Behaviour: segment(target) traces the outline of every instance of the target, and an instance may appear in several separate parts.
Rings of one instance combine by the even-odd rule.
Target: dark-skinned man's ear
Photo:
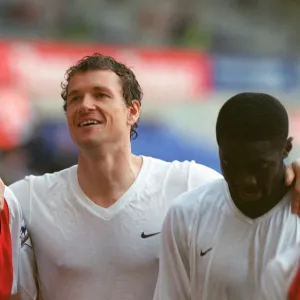
[[[291,137],[289,137],[286,142],[285,148],[284,151],[284,159],[287,158],[289,154],[293,147],[292,140],[293,142],[293,138]]]

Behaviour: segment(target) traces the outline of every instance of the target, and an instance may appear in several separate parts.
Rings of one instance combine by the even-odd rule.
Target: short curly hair
[[[128,107],[132,106],[132,101],[137,100],[141,104],[143,96],[143,92],[138,82],[134,73],[125,65],[121,63],[116,61],[113,57],[107,56],[99,53],[95,53],[92,55],[84,57],[66,71],[65,78],[65,82],[61,82],[62,93],[61,91],[61,96],[64,101],[63,109],[66,113],[67,107],[67,98],[69,85],[70,81],[74,75],[80,72],[92,71],[97,70],[110,70],[117,74],[121,79],[122,83],[123,95],[125,102]],[[139,120],[134,124],[132,125],[130,133],[130,138],[133,139],[137,138],[138,135],[137,130]]]
[[[274,141],[278,142],[278,145],[282,146],[288,137],[289,129],[289,120],[287,111],[280,101],[270,95],[263,93],[252,93],[251,92],[238,94],[229,99],[222,107],[219,112],[216,125],[216,136],[218,144],[228,139],[234,139],[240,141]]]

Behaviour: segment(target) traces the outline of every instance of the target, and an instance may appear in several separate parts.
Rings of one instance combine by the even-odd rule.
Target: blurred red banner
[[[30,95],[40,99],[52,97],[59,97],[60,93],[60,84],[64,79],[65,71],[85,55],[90,55],[96,52],[112,56],[129,66],[135,73],[144,91],[146,98],[152,101],[164,100],[169,102],[204,99],[211,89],[212,76],[210,59],[206,54],[195,51],[151,48],[143,49],[131,47],[126,48],[122,47],[113,47],[102,45],[93,45],[71,44],[56,42],[18,41],[0,41],[0,84],[8,86],[21,88]]]
[[[17,90],[5,88],[0,88],[0,145],[0,149],[8,149],[13,148],[17,146],[21,143],[23,135],[25,132],[30,122],[30,105],[26,95],[17,91]]]

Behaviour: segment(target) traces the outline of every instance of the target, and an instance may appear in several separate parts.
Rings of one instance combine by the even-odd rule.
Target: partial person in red
[[[0,191],[1,195],[0,198],[0,229],[0,299],[9,299],[11,293],[13,281],[13,273],[12,252],[12,246],[10,228],[10,216],[8,206],[6,201],[4,198],[4,190],[5,188],[2,180],[0,186]]]
[[[30,245],[27,230],[22,220],[21,208],[16,198],[11,190],[5,186],[0,178],[0,300],[17,299],[18,286],[19,261],[20,259],[21,247],[26,251],[26,246]]]
[[[300,258],[298,258],[298,262],[296,263],[297,269],[296,276],[295,276],[293,281],[290,287],[289,292],[288,299],[291,300],[300,300],[300,266],[299,261],[300,263]]]

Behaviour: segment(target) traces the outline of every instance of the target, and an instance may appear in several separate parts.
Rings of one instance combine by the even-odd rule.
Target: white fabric
[[[294,245],[300,241],[300,219],[291,213],[290,205],[292,192],[288,193],[274,208],[264,215],[254,220],[243,215],[234,204],[230,196],[227,185],[223,178],[181,195],[167,215],[163,226],[161,254],[160,259],[159,277],[154,300],[242,300],[254,299],[255,288],[259,283],[262,271],[268,262],[277,254]],[[205,255],[200,254],[207,251]]]
[[[80,300],[84,299],[93,300],[149,300],[153,298],[158,272],[159,235],[153,236],[146,239],[141,239],[141,233],[149,234],[160,232],[163,220],[170,205],[177,196],[186,191],[220,177],[218,173],[204,166],[198,165],[193,162],[176,162],[168,163],[160,160],[147,157],[143,157],[143,165],[136,180],[126,193],[112,206],[106,209],[96,205],[88,199],[79,187],[77,176],[77,166],[52,174],[47,174],[43,176],[31,176],[12,185],[11,188],[19,198],[35,251],[38,271],[38,277],[41,296],[45,300]],[[30,283],[24,281],[25,276],[21,276],[22,293],[21,299],[35,299],[36,291]],[[31,264],[34,269],[33,255],[22,258],[22,265]]]
[[[259,294],[257,297],[258,300],[287,300],[289,290],[299,266],[300,252],[300,243],[298,245],[280,254],[269,263],[266,269],[263,273],[261,281],[261,289]]]
[[[4,196],[8,206],[9,212],[10,226],[12,246],[13,271],[13,277],[12,294],[17,294],[17,284],[18,278],[19,264],[21,244],[21,235],[20,235],[22,224],[22,217],[21,208],[15,196],[11,190],[7,187],[5,187]]]

